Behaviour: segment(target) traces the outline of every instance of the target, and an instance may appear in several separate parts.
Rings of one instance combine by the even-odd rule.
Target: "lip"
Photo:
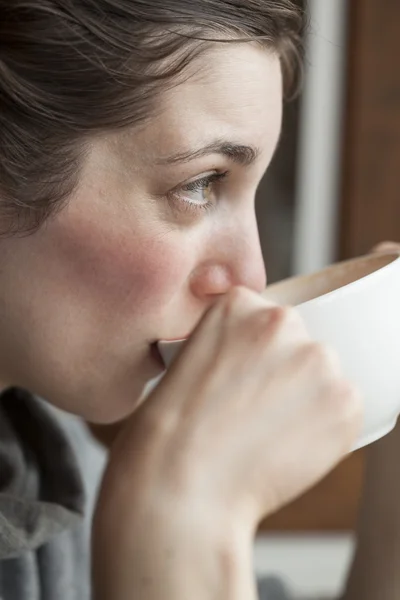
[[[161,341],[161,342],[165,343],[169,343],[176,342],[185,341],[189,338],[190,334],[187,334],[187,335],[169,339],[164,339],[160,340],[159,339],[157,343]]]
[[[162,342],[164,344],[173,344],[176,342],[186,342],[189,336],[187,334],[186,336],[169,340],[158,340],[157,345],[158,343],[158,342]]]

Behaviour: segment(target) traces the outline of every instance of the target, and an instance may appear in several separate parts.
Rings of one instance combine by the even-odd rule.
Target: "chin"
[[[150,352],[143,354],[135,363],[121,367],[106,372],[100,368],[93,371],[89,377],[87,370],[81,368],[81,377],[75,379],[71,376],[71,372],[59,374],[46,386],[36,385],[23,386],[62,410],[74,414],[91,423],[101,425],[111,425],[131,416],[143,401],[147,383],[159,375],[162,369]]]
[[[92,423],[102,425],[111,425],[127,418],[132,415],[145,400],[147,396],[158,382],[164,370],[154,367],[147,373],[142,372],[137,374],[134,380],[126,382],[121,386],[110,386],[108,393],[103,390],[95,395],[96,400],[92,404],[88,403],[86,406],[85,415],[80,415],[86,420]]]
[[[97,397],[96,404],[89,407],[85,410],[85,414],[81,416],[86,420],[92,423],[100,425],[111,425],[128,418],[135,412],[142,403],[144,398],[143,392],[145,387],[145,383],[139,383],[133,387],[130,385],[129,392],[123,393],[111,392],[105,395],[103,393]]]

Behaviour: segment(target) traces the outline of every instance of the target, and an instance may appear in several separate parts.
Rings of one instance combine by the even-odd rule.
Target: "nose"
[[[266,274],[255,213],[253,212],[245,221],[241,220],[222,232],[215,232],[208,245],[209,249],[207,256],[193,273],[191,280],[191,291],[199,300],[210,302],[218,296],[225,294],[234,286],[244,286],[260,294],[266,287]]]

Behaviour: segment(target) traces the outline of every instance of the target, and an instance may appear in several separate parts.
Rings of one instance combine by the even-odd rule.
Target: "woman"
[[[251,568],[252,540],[258,521],[317,481],[347,453],[358,432],[362,410],[357,392],[343,377],[336,356],[311,340],[295,311],[268,305],[259,296],[266,283],[254,211],[254,194],[277,146],[281,125],[282,91],[292,83],[302,29],[302,15],[289,0],[13,0],[0,0],[0,221],[1,227],[0,316],[2,480],[0,499],[1,598],[36,598],[68,600],[88,597],[79,516],[82,511],[82,488],[74,456],[54,417],[34,396],[98,425],[127,420],[110,454],[93,525],[93,597],[97,600],[145,600],[256,597]],[[144,384],[163,369],[154,342],[191,334],[191,341],[156,391],[141,404]]]

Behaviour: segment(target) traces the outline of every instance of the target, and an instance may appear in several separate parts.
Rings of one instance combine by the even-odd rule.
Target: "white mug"
[[[400,255],[396,253],[380,253],[336,264],[317,273],[289,279],[267,287],[263,295],[266,299],[282,305],[295,305],[313,338],[334,348],[338,354],[346,377],[360,389],[364,400],[364,421],[362,431],[353,449],[360,448],[382,437],[393,429],[400,413]],[[170,341],[159,341],[159,347],[167,368],[186,340]],[[146,389],[147,394],[159,382],[160,376]]]

